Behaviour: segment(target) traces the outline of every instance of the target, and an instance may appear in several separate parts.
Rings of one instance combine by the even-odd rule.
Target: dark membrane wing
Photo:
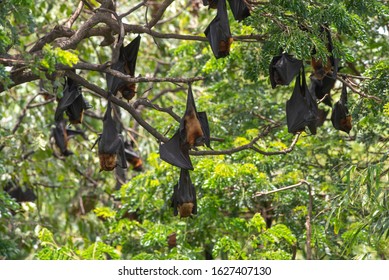
[[[343,131],[347,133],[349,133],[352,127],[352,122],[351,124],[352,119],[347,106],[347,89],[345,84],[343,84],[342,93],[339,101],[335,103],[335,104],[332,111],[331,120],[333,125],[335,129]]]
[[[160,158],[170,164],[184,169],[193,170],[193,166],[190,159],[189,154],[189,150],[182,147],[179,131],[177,131],[169,141],[164,144],[160,144],[159,149],[160,154]]]
[[[323,125],[326,119],[329,112],[328,110],[318,109],[318,116],[316,124],[316,127],[319,127]]]
[[[181,168],[179,182],[174,187],[172,199],[172,206],[174,209],[174,215],[177,215],[179,211],[181,217],[187,217],[193,214],[197,214],[197,201],[195,188],[191,181],[189,171]]]
[[[269,67],[269,71],[272,88],[274,88],[278,85],[288,85],[299,72],[303,65],[302,61],[295,58],[291,55],[284,53],[282,55],[273,57]]]
[[[135,72],[137,57],[139,50],[141,36],[139,35],[125,47],[123,51],[123,60],[125,60],[127,69],[126,68],[126,73],[134,77],[135,73]]]
[[[83,114],[84,110],[91,108],[91,107],[84,99],[82,94],[80,94],[74,101],[73,103],[69,105],[66,109],[66,114],[68,115],[70,123],[75,124],[81,123],[83,118]]]
[[[110,75],[112,74],[107,73],[106,76],[108,91],[110,94],[115,95],[117,94],[118,90],[124,86],[125,86],[126,82],[123,80],[117,77]],[[120,56],[118,61],[111,66],[111,69],[116,70],[122,73],[124,73],[125,69],[125,62]]]
[[[79,85],[69,77],[66,77],[65,82],[65,88],[64,86],[63,96],[60,100],[57,107],[55,114],[55,121],[57,122],[61,120],[63,116],[63,114],[67,109],[68,107],[72,105],[77,98],[81,95],[81,90]]]
[[[315,94],[316,98],[320,100],[327,94],[327,97],[322,102],[330,107],[332,107],[332,99],[330,93],[331,89],[334,87],[336,80],[331,76],[327,75],[321,80],[316,77],[313,75],[309,76],[311,80],[310,91]]]
[[[214,55],[217,59],[219,58],[226,57],[229,53],[230,47],[232,40],[228,19],[225,0],[218,0],[217,14],[216,16],[209,25],[204,32],[211,46]]]
[[[198,118],[200,122],[203,131],[204,137],[204,141],[205,145],[209,148],[211,148],[210,145],[210,130],[209,126],[206,112],[198,112]]]
[[[184,119],[186,115],[189,115],[194,114],[198,119],[198,115],[196,107],[194,100],[192,89],[190,83],[189,85],[187,97],[186,107],[184,117],[181,119],[180,124],[179,131],[181,139],[182,140],[184,140],[186,137],[185,121]]]
[[[240,21],[250,16],[250,12],[246,3],[242,0],[228,0],[230,7],[231,10],[235,19],[235,20]]]
[[[216,9],[218,1],[219,0],[203,0],[203,5],[205,6],[209,6],[209,9]]]
[[[72,152],[67,149],[68,139],[68,138],[65,121],[63,120],[62,120],[55,123],[55,128],[52,129],[52,133],[56,145],[59,149],[62,155],[67,156],[73,154]]]
[[[300,79],[300,73],[296,79],[295,86],[291,98],[287,101],[286,106],[286,114],[287,118],[288,132],[293,133],[304,131],[306,125],[308,126],[312,134],[316,134],[316,127],[318,110],[316,101],[313,98],[311,94],[308,90],[306,86],[304,75],[304,70],[302,76],[303,74],[302,85]]]

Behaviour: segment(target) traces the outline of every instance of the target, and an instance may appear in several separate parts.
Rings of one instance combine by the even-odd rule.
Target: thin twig
[[[275,193],[282,191],[283,191],[296,188],[305,184],[305,185],[309,185],[309,183],[305,180],[301,179],[299,183],[292,185],[280,188],[275,190],[269,191],[258,192],[252,197],[258,197],[267,195]]]
[[[347,81],[339,76],[336,78],[339,80],[352,90],[355,93],[365,98],[372,99],[378,102],[382,102],[383,101],[379,98],[375,96],[369,95],[361,92],[357,90]]]

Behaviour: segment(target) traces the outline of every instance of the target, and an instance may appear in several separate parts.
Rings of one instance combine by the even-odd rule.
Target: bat
[[[200,146],[205,145],[210,148],[210,132],[206,112],[197,112],[196,106],[194,100],[192,89],[190,83],[189,85],[187,99],[186,110],[183,118],[181,118],[179,132],[180,130],[180,136],[184,144],[190,149],[194,148],[196,146]]]
[[[192,170],[194,169],[191,161],[189,155],[189,148],[184,146],[181,139],[180,134],[178,129],[172,138],[168,140],[165,144],[160,144],[159,147],[160,158],[165,161],[172,165],[179,167],[183,169]]]
[[[32,188],[26,187],[18,186],[16,182],[10,181],[8,181],[4,187],[4,191],[8,193],[9,195],[10,196],[16,200],[16,202],[31,202],[35,201],[37,197],[36,196]]]
[[[132,166],[134,170],[139,172],[143,170],[143,164],[142,160],[138,154],[133,150],[133,144],[132,140],[131,143],[125,140],[124,145],[125,151],[124,149],[126,159],[128,163]]]
[[[82,135],[85,140],[86,138],[85,133],[82,131],[78,130],[74,130],[66,128],[66,121],[65,121],[62,116],[59,121],[55,122],[55,126],[56,127],[52,128],[51,134],[51,138],[54,145],[54,151],[57,156],[60,157],[61,155],[66,157],[73,154],[74,153],[69,150],[68,149],[68,143],[69,139],[77,135]]]
[[[343,83],[342,91],[340,99],[335,103],[332,111],[331,120],[333,125],[335,129],[343,131],[347,133],[349,133],[352,127],[352,118],[349,112],[347,105],[347,88],[345,84]]]
[[[100,171],[109,171],[113,170],[116,166],[120,166],[122,168],[127,168],[127,164],[126,160],[124,144],[120,134],[119,134],[117,129],[116,124],[112,117],[112,107],[110,99],[108,101],[107,109],[103,119],[103,130],[101,134],[92,148],[92,150],[98,141],[98,151],[100,162]]]
[[[81,88],[77,82],[66,76],[64,89],[63,93],[63,97],[59,101],[55,114],[55,120],[56,122],[60,121],[64,112],[68,115],[69,121],[73,124],[77,124],[82,122],[84,110],[90,109],[91,107],[88,102],[85,101],[81,92]]]
[[[334,87],[336,80],[332,76],[326,75],[322,80],[318,79],[315,75],[311,75],[310,77],[311,81],[310,88],[309,87],[310,92],[315,94],[316,98],[320,100],[324,98],[323,103],[329,106],[330,107],[332,107],[332,99],[330,93],[331,89]],[[324,97],[327,93],[327,97],[325,99]]]
[[[197,206],[196,193],[195,188],[191,181],[189,171],[185,169],[181,169],[180,173],[180,177],[178,183],[174,187],[171,206],[173,207],[174,212],[174,216],[177,216],[179,212],[181,218],[184,217],[190,217],[194,214],[197,214]]]
[[[204,32],[211,46],[214,55],[217,59],[228,56],[233,39],[232,38],[229,25],[225,0],[217,0],[217,15],[208,26]]]
[[[269,67],[269,73],[271,84],[273,89],[278,85],[288,85],[300,71],[303,65],[303,62],[284,52],[283,54],[273,57]]]
[[[230,7],[231,10],[235,19],[235,20],[240,21],[250,16],[250,12],[247,5],[244,0],[228,0]]]
[[[118,61],[112,64],[111,68],[120,72],[134,77],[135,73],[136,62],[139,49],[141,36],[139,34],[136,38],[125,47],[121,47]],[[122,97],[129,101],[135,96],[136,87],[135,83],[130,83],[123,80],[117,77],[111,75],[107,73],[106,77],[108,89],[109,93],[115,95],[119,92],[121,93]]]
[[[297,76],[294,89],[291,98],[287,101],[286,106],[286,114],[287,120],[288,132],[293,133],[304,131],[307,125],[312,134],[316,134],[316,126],[318,119],[318,106],[316,101],[308,89],[306,84],[304,67],[302,69],[302,73]]]
[[[317,119],[316,123],[316,127],[319,127],[323,125],[329,112],[328,110],[318,109]]]
[[[328,26],[328,24],[322,24],[320,30],[321,33],[325,32],[326,33],[327,43],[327,49],[331,56],[327,57],[325,64],[320,58],[318,59],[312,57],[311,61],[311,65],[314,71],[314,74],[317,79],[322,80],[326,75],[332,71],[332,79],[336,79],[337,74],[338,70],[339,59],[335,59],[333,55],[333,44],[330,30]],[[316,52],[315,48],[312,53],[313,54],[317,53]]]
[[[197,112],[192,92],[191,85],[189,85],[186,108],[184,115],[181,119],[179,128],[172,138],[164,144],[160,144],[159,150],[161,159],[173,165],[184,169],[193,170],[193,166],[189,156],[189,150],[198,146],[205,145],[210,148],[210,131],[208,122],[206,112]]]

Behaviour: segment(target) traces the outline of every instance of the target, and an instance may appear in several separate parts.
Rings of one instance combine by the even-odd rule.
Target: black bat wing
[[[106,76],[108,91],[110,94],[115,95],[121,87],[123,87],[126,83],[125,81],[108,73],[107,72]],[[116,63],[112,64],[111,69],[124,73],[125,69],[125,65],[126,63],[122,56],[119,56],[119,60]]]
[[[189,171],[190,170],[182,169],[181,168],[179,182],[174,187],[173,195],[172,200],[172,205],[174,209],[174,215],[178,215],[178,207],[181,206],[186,203],[192,203],[193,205],[192,211],[188,214],[197,214],[197,201],[195,188],[191,181]]]
[[[217,13],[216,17],[213,19],[204,32],[211,46],[214,55],[217,59],[219,58],[226,57],[229,53],[229,47],[232,39],[228,19],[225,0],[219,0],[218,2]]]
[[[104,116],[103,123],[103,131],[100,137],[99,144],[99,154],[117,154],[122,145],[124,152],[124,147],[123,142],[118,133],[115,122],[112,117],[112,106],[109,100],[106,112]]]
[[[79,85],[74,81],[71,78],[67,77],[65,81],[65,87],[63,92],[63,96],[60,100],[57,107],[55,114],[55,121],[57,122],[61,120],[64,112],[66,111],[68,107],[72,105],[79,96],[80,94],[81,96],[81,91]]]
[[[291,55],[284,53],[282,55],[274,57],[271,62],[270,67],[270,77],[272,88],[275,88],[277,84],[282,85],[288,85],[296,76],[300,71],[303,65],[302,61],[295,58]]]
[[[183,118],[181,118],[180,123],[179,131],[181,139],[182,140],[184,140],[186,137],[185,122],[184,117],[187,115],[189,115],[194,112],[194,113],[198,118],[198,115],[194,99],[192,89],[190,83],[189,85],[187,99],[185,112]]]
[[[320,100],[327,94],[327,96],[323,101],[323,103],[330,107],[332,107],[332,99],[330,94],[331,90],[334,86],[336,81],[332,76],[327,75],[321,80],[315,77],[315,75],[311,75],[310,78],[311,80],[310,91],[315,94],[316,98]]]
[[[125,47],[123,52],[126,63],[127,64],[128,72],[126,70],[126,73],[134,77],[135,73],[135,72],[137,57],[139,50],[141,36],[139,35]]]
[[[190,159],[189,154],[189,150],[182,147],[179,130],[177,131],[171,139],[164,144],[160,144],[159,149],[161,159],[173,165],[184,169],[193,170],[193,166]]]
[[[294,133],[302,131],[305,129],[305,126],[309,126],[310,130],[314,135],[316,126],[315,125],[317,121],[317,103],[315,103],[310,93],[307,88],[303,77],[303,84],[300,83],[300,73],[296,79],[295,86],[291,98],[287,101],[286,106],[286,113],[288,130],[290,133]],[[304,71],[303,74],[304,77]]]
[[[72,152],[67,149],[68,136],[67,134],[66,125],[64,120],[62,120],[55,123],[55,127],[52,129],[52,133],[56,145],[59,149],[62,155],[67,156],[73,154]]]
[[[335,103],[332,111],[331,120],[333,125],[335,129],[343,131],[347,133],[349,133],[351,129],[352,125],[351,124],[351,116],[350,116],[347,104],[347,88],[345,84],[343,84],[341,96],[338,102]]]
[[[235,20],[240,21],[250,16],[250,12],[244,0],[228,0],[231,10],[235,19]]]
[[[210,130],[208,121],[206,112],[198,112],[198,116],[204,135],[204,141],[205,145],[209,148],[211,148],[210,145]]]

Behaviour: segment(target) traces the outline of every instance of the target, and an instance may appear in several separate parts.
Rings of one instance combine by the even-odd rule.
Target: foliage
[[[233,42],[229,57],[215,60],[208,43],[200,40],[179,40],[143,34],[137,63],[136,76],[161,78],[170,77],[188,78],[198,76],[205,78],[192,84],[198,111],[207,111],[212,136],[222,140],[211,141],[214,151],[223,151],[249,144],[260,134],[252,149],[209,156],[191,156],[195,169],[190,175],[197,192],[198,214],[186,219],[173,216],[171,199],[180,171],[159,159],[157,141],[124,110],[120,108],[124,139],[133,139],[144,163],[144,171],[127,170],[128,181],[117,189],[115,172],[100,172],[97,151],[91,148],[102,129],[101,118],[105,111],[107,101],[84,87],[83,96],[92,106],[81,124],[71,127],[86,130],[86,139],[75,137],[69,141],[69,149],[75,154],[64,158],[55,158],[50,140],[56,105],[64,86],[63,71],[58,69],[76,67],[78,62],[107,65],[111,59],[111,47],[101,45],[103,36],[90,36],[72,49],[58,48],[67,36],[45,45],[38,53],[29,53],[31,47],[58,25],[64,24],[76,10],[78,2],[12,0],[0,2],[0,154],[0,186],[5,189],[12,184],[33,191],[38,198],[32,202],[18,202],[5,191],[0,190],[0,259],[7,259],[270,259],[389,259],[388,141],[389,137],[389,60],[388,21],[389,9],[386,1],[358,0],[286,1],[280,0],[262,1],[252,9],[251,16],[241,22],[235,22],[229,10],[231,31],[238,39]],[[314,49],[318,59],[329,55],[319,24],[328,24],[333,36],[335,56],[341,60],[341,72],[350,83],[348,99],[353,125],[350,135],[334,130],[329,116],[316,135],[302,133],[292,151],[286,152],[295,138],[286,131],[285,103],[291,95],[293,85],[271,89],[268,74],[269,61],[282,49],[305,61],[307,74],[312,72],[309,62]],[[203,32],[216,13],[197,1],[180,1],[172,2],[162,17],[165,22],[151,29],[168,37],[174,34],[203,36]],[[184,112],[187,88],[184,83],[150,82],[137,84],[137,99],[147,98],[160,107],[171,109],[180,117]],[[179,125],[170,114],[144,106],[137,106],[140,116],[161,134],[171,138]],[[144,17],[146,9],[142,7],[122,19],[125,24],[142,26],[151,19],[153,9],[150,5],[146,22]],[[105,72],[78,69],[77,73],[96,86],[106,90]],[[14,86],[12,66],[30,70],[35,80]],[[296,184],[302,179],[310,183],[313,193],[311,214],[309,208],[309,195],[305,184],[284,191],[258,195]],[[91,16],[91,11],[85,8],[68,32],[77,31]],[[117,13],[121,15],[138,3],[118,0]],[[311,256],[307,255],[307,215],[311,215]],[[342,85],[338,81],[332,92],[333,103],[338,100]],[[238,38],[259,33],[259,41]],[[130,42],[134,35],[126,34],[124,44]],[[95,8],[101,4],[89,0]],[[319,108],[329,110],[322,103]],[[13,65],[8,59],[18,60]]]

